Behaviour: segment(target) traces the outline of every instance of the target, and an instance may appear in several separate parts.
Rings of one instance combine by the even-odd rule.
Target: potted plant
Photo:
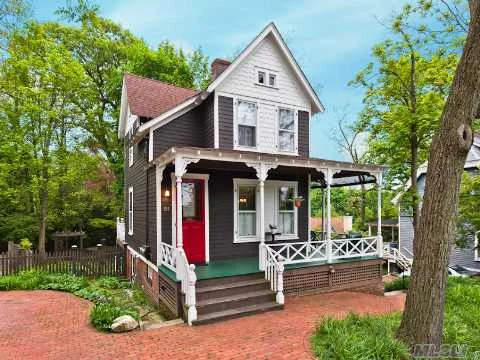
[[[298,196],[294,198],[294,203],[297,208],[301,207],[302,203],[304,200],[304,198],[302,196]]]

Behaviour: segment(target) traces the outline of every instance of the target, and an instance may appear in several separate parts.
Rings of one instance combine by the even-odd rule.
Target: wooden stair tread
[[[210,299],[201,300],[197,302],[197,306],[200,307],[208,305],[233,301],[238,301],[242,300],[256,297],[260,296],[271,295],[273,296],[275,294],[269,289],[263,290],[250,292],[246,292],[239,294],[220,297],[217,297]]]
[[[263,278],[261,279],[250,280],[234,282],[230,283],[197,287],[196,291],[197,293],[198,294],[208,292],[218,291],[228,289],[240,287],[244,287],[248,286],[261,284],[265,283],[265,284],[269,282]]]
[[[249,315],[270,311],[275,310],[279,310],[283,309],[284,305],[279,304],[273,301],[258,304],[241,307],[204,314],[198,316],[197,320],[192,323],[200,325],[199,324],[211,322]]]

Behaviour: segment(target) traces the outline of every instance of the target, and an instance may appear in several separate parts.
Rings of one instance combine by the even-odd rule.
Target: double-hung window
[[[279,108],[279,124],[278,145],[280,151],[289,152],[294,152],[295,134],[295,114],[294,110],[288,109]]]
[[[128,233],[129,235],[133,235],[133,218],[134,214],[133,201],[133,187],[129,187],[128,192]]]
[[[294,205],[295,191],[295,186],[278,186],[278,227],[280,232],[284,235],[290,235],[295,234],[295,209]]]
[[[238,217],[237,220],[237,239],[243,239],[256,237],[257,233],[257,208],[256,193],[257,189],[256,185],[239,184],[237,194]]]
[[[238,145],[241,146],[252,147],[256,147],[256,142],[257,133],[256,135],[257,121],[257,105],[256,103],[239,100],[237,103],[237,131]]]

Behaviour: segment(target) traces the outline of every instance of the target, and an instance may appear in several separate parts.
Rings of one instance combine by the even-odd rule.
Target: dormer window
[[[256,84],[264,86],[273,88],[277,88],[277,74],[275,71],[266,69],[262,69],[256,68]]]

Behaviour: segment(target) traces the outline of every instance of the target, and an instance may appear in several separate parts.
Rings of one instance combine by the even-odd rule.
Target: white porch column
[[[260,210],[260,233],[259,256],[259,269],[264,271],[265,267],[266,250],[265,247],[265,202],[264,187],[264,183],[265,179],[261,178],[260,177],[259,186]]]
[[[182,176],[176,175],[176,248],[183,248],[183,223],[182,218],[183,220],[182,207]]]
[[[377,193],[378,191],[377,198],[377,247],[378,255],[381,259],[383,256],[383,248],[382,225],[382,174],[383,173],[379,172],[376,177],[377,179]]]
[[[163,172],[166,166],[159,166],[157,163],[156,168],[156,229],[157,251],[157,266],[160,266],[162,262],[161,257],[162,259],[162,245],[161,247],[162,239],[161,233],[162,229],[162,188],[161,186],[163,178]]]
[[[326,174],[327,196],[327,225],[326,223],[327,229],[326,233],[327,239],[327,262],[330,263],[332,262],[332,249],[331,226],[331,186],[333,179],[333,173],[332,169],[328,169],[326,170]]]
[[[269,170],[277,167],[277,164],[269,164],[261,162],[256,163],[244,163],[249,167],[255,168],[257,177],[259,180],[259,196],[260,218],[260,224],[259,249],[259,269],[263,271],[265,268],[266,255],[265,240],[265,194],[264,189],[265,181],[268,175]]]

